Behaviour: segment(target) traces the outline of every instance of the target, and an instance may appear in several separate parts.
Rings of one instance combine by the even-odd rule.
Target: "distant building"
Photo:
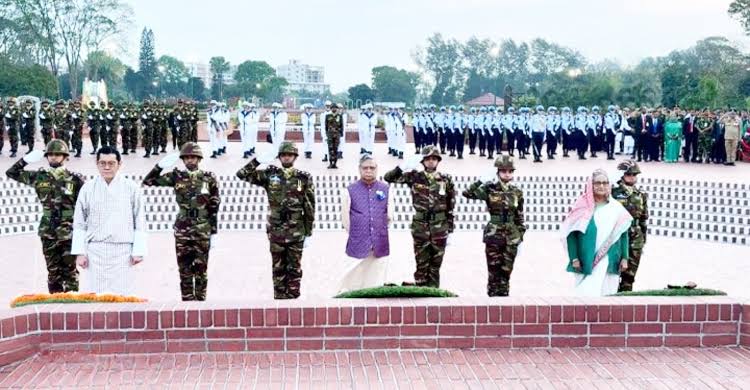
[[[287,91],[299,91],[304,90],[319,93],[324,93],[330,90],[330,85],[325,83],[324,76],[324,67],[320,66],[314,66],[303,64],[298,60],[290,60],[288,64],[278,66],[276,70],[277,76],[285,78],[288,82]]]
[[[210,65],[206,63],[189,62],[185,64],[191,77],[197,77],[201,79],[204,83],[207,88],[211,86],[212,82],[212,74],[210,69]],[[235,83],[234,79],[234,75],[237,69],[237,66],[231,64],[229,71],[223,75],[223,80],[225,85],[231,85]]]

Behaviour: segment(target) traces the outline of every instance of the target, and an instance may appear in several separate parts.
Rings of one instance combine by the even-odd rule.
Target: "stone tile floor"
[[[125,356],[54,353],[43,355],[0,369],[0,388],[103,388],[280,389],[554,389],[745,389],[750,387],[750,350],[737,348],[662,349],[556,349],[399,351],[250,354],[237,353],[129,355]]]

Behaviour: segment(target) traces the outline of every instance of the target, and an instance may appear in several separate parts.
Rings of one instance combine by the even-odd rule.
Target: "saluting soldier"
[[[71,172],[64,167],[69,155],[68,146],[61,140],[52,140],[46,147],[45,152],[39,151],[33,151],[27,154],[12,166],[6,173],[9,178],[30,186],[34,187],[43,209],[43,215],[39,224],[38,233],[42,242],[42,248],[48,271],[48,289],[50,293],[73,291],[78,291],[78,272],[76,268],[76,257],[71,252],[74,211],[79,192],[84,183],[83,177],[76,173]],[[42,168],[31,171],[23,169],[26,165],[40,161],[43,157],[47,158],[49,168]]]
[[[638,164],[632,160],[626,160],[618,165],[618,170],[624,171],[621,179],[612,189],[612,197],[623,205],[628,211],[633,218],[632,224],[629,230],[629,252],[628,265],[626,270],[621,272],[618,291],[632,291],[635,278],[640,262],[642,252],[646,242],[647,232],[647,222],[649,218],[648,207],[648,197],[641,187],[636,187],[637,179],[637,175],[641,173]]]
[[[384,176],[384,180],[390,183],[398,183],[407,185],[411,189],[413,206],[415,210],[411,226],[416,264],[416,270],[414,276],[416,286],[440,287],[440,271],[449,235],[454,229],[455,188],[451,176],[437,171],[438,164],[443,159],[437,147],[430,145],[423,149],[421,163],[425,167],[423,171],[416,171],[417,161],[414,155],[401,165],[388,172]]]
[[[188,142],[181,149],[179,153],[173,153],[162,158],[143,180],[143,185],[150,186],[170,187],[174,188],[176,200],[179,207],[179,212],[174,225],[175,243],[180,280],[180,286],[183,301],[202,301],[206,299],[209,253],[218,230],[217,216],[220,204],[219,188],[217,178],[213,173],[199,169],[199,165],[204,157],[198,143]],[[175,169],[163,176],[161,171],[174,165],[178,158],[183,160],[186,170]]]
[[[300,153],[292,142],[282,142],[277,154],[282,166],[269,165],[264,169],[260,169],[261,164],[271,163],[273,154],[259,158],[254,158],[236,173],[240,179],[262,187],[266,190],[269,206],[267,229],[273,263],[272,267],[273,273],[274,299],[297,299],[300,295],[300,287],[302,275],[301,260],[303,249],[309,242],[312,232],[315,213],[315,192],[312,177],[309,173],[297,169],[292,166]],[[337,157],[334,152],[331,157]]]
[[[523,192],[517,187],[511,184],[515,170],[513,157],[506,155],[497,156],[494,165],[498,171],[481,179],[472,184],[462,195],[467,198],[484,201],[490,214],[490,219],[484,229],[483,236],[488,272],[487,295],[492,296],[509,296],[509,283],[519,245],[521,244],[526,230],[524,216],[524,199]]]

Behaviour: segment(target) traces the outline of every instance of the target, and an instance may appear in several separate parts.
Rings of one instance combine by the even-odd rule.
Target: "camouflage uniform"
[[[106,104],[102,101],[99,108],[99,139],[102,146],[108,146],[108,135],[107,124],[108,122],[106,117],[108,110]]]
[[[54,136],[55,128],[55,113],[49,105],[49,100],[43,100],[39,115],[41,130],[41,132],[45,145],[48,145],[53,138],[58,138]]]
[[[89,130],[89,136],[92,144],[93,150],[90,154],[95,154],[99,147],[99,140],[101,129],[101,111],[96,105],[93,101],[89,103],[89,107],[87,113],[87,122]]]
[[[21,115],[20,111],[15,104],[15,99],[11,98],[8,102],[8,106],[4,111],[2,116],[4,120],[4,127],[7,131],[11,152],[10,157],[15,157],[18,149],[19,132],[18,128]],[[0,152],[2,149],[2,140],[0,137]]]
[[[619,202],[626,208],[633,218],[632,224],[629,230],[629,248],[628,269],[621,273],[618,291],[632,291],[633,285],[647,235],[647,222],[649,218],[647,203],[647,195],[642,189],[626,185],[621,179],[612,189],[612,197]],[[624,174],[631,174],[635,175],[640,174],[640,170],[637,164],[631,160],[626,160],[618,165],[618,169],[625,171]]]
[[[54,126],[55,130],[54,134],[56,139],[63,140],[70,148],[70,130],[68,118],[68,111],[65,106],[65,102],[62,100],[58,100],[55,106],[54,113]]]
[[[713,122],[707,115],[701,115],[697,120],[696,126],[699,132],[698,139],[698,159],[709,164],[714,142],[712,131],[713,129]]]
[[[19,131],[20,133],[22,144],[28,146],[29,152],[33,150],[36,132],[36,126],[35,122],[36,116],[36,111],[32,100],[26,100],[25,107],[21,111],[21,127]]]
[[[143,146],[145,150],[145,154],[143,157],[147,158],[151,155],[153,148],[154,127],[155,121],[155,115],[152,110],[151,105],[148,101],[144,101],[143,106],[141,112],[141,120],[143,131],[142,138]]]
[[[159,154],[159,147],[161,147],[161,153],[166,153],[166,149],[168,134],[168,126],[167,122],[168,118],[168,114],[164,105],[165,104],[159,104],[157,111],[157,122],[156,129],[158,136],[158,142],[154,142],[155,148],[155,154]]]
[[[127,122],[128,121],[131,127],[129,145],[130,149],[130,153],[135,153],[138,145],[138,140],[139,128],[138,124],[140,115],[139,110],[135,103],[130,103]]]
[[[112,102],[109,102],[106,111],[104,115],[106,123],[106,145],[112,148],[117,149],[117,137],[119,132],[120,120],[118,110]],[[104,137],[102,137],[103,145],[105,141]]]
[[[130,108],[128,103],[124,103],[119,113],[119,119],[121,128],[120,133],[122,145],[123,152],[121,153],[124,155],[128,155],[130,150],[131,133],[132,129],[132,125],[130,121]]]
[[[329,168],[336,168],[339,144],[340,142],[340,138],[343,132],[343,117],[341,113],[337,111],[336,113],[330,112],[332,113],[327,114],[325,119],[329,161]]]
[[[199,113],[195,102],[191,102],[189,116],[190,130],[190,134],[187,140],[194,142],[198,142],[198,138],[197,134],[199,117]]]
[[[6,131],[5,114],[5,109],[4,104],[1,98],[0,99],[0,153],[1,155],[4,144],[4,135]]]
[[[311,236],[313,227],[315,207],[315,192],[311,174],[292,168],[286,168],[270,165],[264,170],[257,170],[260,163],[254,159],[236,173],[240,179],[262,187],[266,190],[269,203],[267,230],[273,263],[272,267],[273,271],[274,299],[294,299],[299,297],[302,273],[301,264],[302,251],[305,238]],[[285,142],[280,145],[279,154],[289,153],[298,155],[297,149],[291,142]]]
[[[477,181],[462,193],[465,198],[485,201],[490,215],[490,220],[484,228],[483,241],[485,245],[485,251],[488,270],[488,277],[487,292],[489,296],[509,296],[509,283],[518,249],[526,230],[524,216],[524,201],[523,192],[518,188],[508,183],[498,182],[485,183]],[[495,168],[515,170],[512,156],[504,155],[497,158],[495,162]]]
[[[448,236],[454,229],[455,188],[451,176],[439,172],[429,173],[422,171],[403,172],[401,168],[397,167],[384,175],[384,180],[390,183],[400,183],[405,184],[411,189],[413,206],[415,211],[411,226],[416,264],[416,270],[414,275],[415,283],[420,286],[440,287],[440,270]],[[432,146],[426,146],[423,151],[423,159],[429,156],[435,156],[441,159],[439,150]]]
[[[81,157],[82,147],[82,137],[84,113],[82,109],[79,101],[75,101],[71,109],[67,113],[68,128],[72,129],[71,146],[76,152],[75,157]]]
[[[190,171],[175,168],[172,172],[165,175],[161,175],[162,170],[157,164],[143,180],[143,185],[150,186],[173,187],[179,208],[179,213],[174,225],[176,254],[179,270],[182,301],[206,300],[207,278],[207,269],[209,257],[210,237],[217,233],[217,215],[219,210],[220,200],[218,182],[213,173],[200,170]],[[180,157],[194,156],[203,158],[200,148],[196,143],[188,143],[180,150]]]
[[[22,159],[9,168],[6,174],[9,178],[34,187],[43,209],[43,215],[38,228],[38,233],[42,241],[42,249],[46,261],[48,273],[48,288],[50,293],[78,290],[78,274],[75,262],[75,256],[70,254],[72,240],[73,218],[76,201],[80,190],[84,183],[83,177],[62,167],[56,169],[50,168],[44,168],[33,171],[26,171],[22,169],[28,164]],[[53,140],[47,146],[45,154],[54,153],[68,155],[68,149],[66,144],[60,140]]]

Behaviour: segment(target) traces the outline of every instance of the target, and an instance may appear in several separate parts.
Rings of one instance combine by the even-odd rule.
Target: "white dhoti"
[[[131,295],[133,290],[134,278],[134,269],[130,262],[133,245],[130,243],[96,243],[92,242],[87,245],[87,254],[89,266],[81,272],[81,292],[108,293],[123,295]]]
[[[343,275],[342,280],[338,288],[338,293],[372,287],[377,287],[381,286],[387,282],[388,261],[389,257],[376,258],[372,253],[366,259],[358,259],[347,256],[347,261],[350,262]]]

